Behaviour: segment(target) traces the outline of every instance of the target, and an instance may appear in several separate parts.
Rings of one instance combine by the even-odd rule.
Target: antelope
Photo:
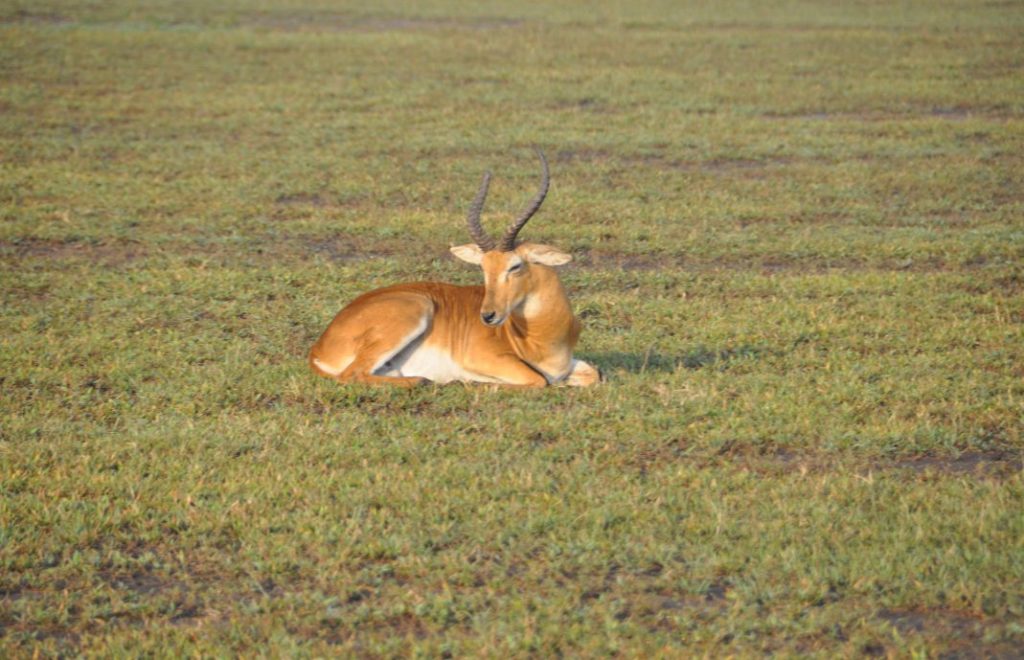
[[[547,160],[538,148],[542,169],[541,188],[518,217],[497,242],[481,227],[480,218],[492,174],[487,171],[467,215],[468,230],[474,242],[449,248],[456,258],[483,268],[484,286],[460,286],[438,282],[418,282],[393,285],[365,293],[348,304],[336,315],[309,353],[309,364],[316,373],[343,382],[412,386],[426,383],[479,382],[518,387],[540,387],[556,384],[587,387],[600,381],[600,373],[587,363],[572,356],[581,328],[554,267],[568,263],[572,256],[546,245],[517,241],[517,235],[539,209],[548,192],[550,178]]]

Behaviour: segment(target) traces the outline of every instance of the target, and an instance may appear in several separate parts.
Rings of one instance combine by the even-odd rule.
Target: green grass
[[[1024,11],[1014,2],[560,3],[382,3],[373,11],[353,5],[278,1],[98,3],[6,1],[0,15],[0,655],[610,655],[1014,655],[1024,643],[1024,101]],[[486,222],[503,225],[535,189],[537,143],[552,161],[553,192],[524,234],[575,254],[562,274],[585,328],[578,353],[608,375],[599,388],[512,392],[458,385],[403,391],[337,385],[309,373],[304,354],[336,311],[362,290],[408,279],[477,283],[481,275],[447,257],[447,246],[468,241],[462,217],[484,169],[496,170]]]

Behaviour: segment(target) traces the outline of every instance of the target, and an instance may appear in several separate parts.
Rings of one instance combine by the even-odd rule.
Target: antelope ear
[[[551,266],[559,266],[569,263],[572,259],[571,255],[546,245],[536,244],[527,244],[522,246],[522,254],[529,262]]]
[[[459,259],[468,263],[476,265],[480,265],[482,261],[483,252],[479,246],[473,243],[450,247],[451,253]]]

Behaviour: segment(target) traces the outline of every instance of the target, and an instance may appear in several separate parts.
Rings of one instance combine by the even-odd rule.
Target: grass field
[[[1024,630],[1024,10],[1020,2],[643,2],[379,3],[372,11],[347,2],[269,0],[97,2],[0,2],[0,655],[540,656],[815,655],[1019,657]],[[339,385],[309,373],[304,354],[337,310],[362,290],[409,279],[478,283],[480,271],[450,259],[447,246],[468,241],[463,216],[484,169],[496,171],[486,221],[501,227],[536,188],[535,143],[550,156],[553,192],[523,235],[573,253],[562,274],[585,328],[578,355],[603,369],[608,381],[595,388],[510,391],[459,385],[402,390]]]

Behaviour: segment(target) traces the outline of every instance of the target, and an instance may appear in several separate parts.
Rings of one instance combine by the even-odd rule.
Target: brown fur
[[[448,372],[458,373],[454,380],[493,382],[505,385],[540,387],[556,381],[572,385],[588,385],[598,382],[599,374],[593,367],[571,357],[581,329],[555,270],[544,263],[560,264],[569,261],[569,256],[545,246],[524,243],[511,252],[483,252],[475,246],[460,246],[452,251],[461,258],[482,265],[486,286],[459,286],[435,282],[406,283],[378,289],[361,295],[338,313],[309,353],[309,364],[317,373],[344,382],[378,383],[411,386],[430,380],[430,369],[409,375],[386,375],[390,361],[420,351],[451,367],[434,375],[446,378]],[[487,326],[480,315],[493,313],[498,323]],[[522,264],[511,273],[508,267],[517,263]]]

